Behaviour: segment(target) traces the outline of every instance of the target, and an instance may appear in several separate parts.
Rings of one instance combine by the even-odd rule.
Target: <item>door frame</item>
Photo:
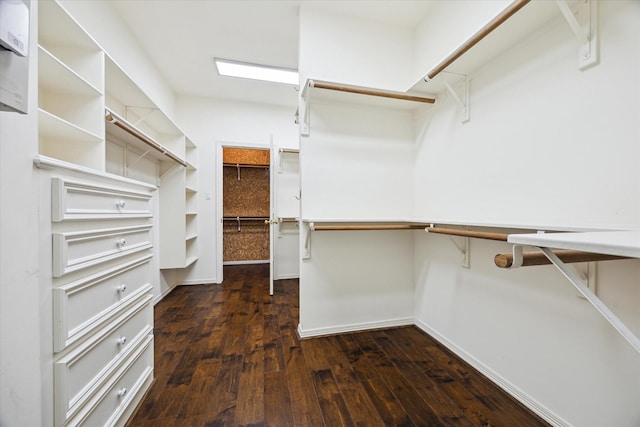
[[[216,159],[215,163],[216,167],[216,184],[215,182],[216,194],[215,219],[216,223],[216,275],[218,284],[223,282],[223,189],[223,148],[237,148],[261,150],[265,150],[270,152],[270,196],[273,195],[273,181],[272,177],[273,169],[273,164],[271,143],[272,137],[263,143],[255,142],[245,142],[222,140],[216,140]],[[272,246],[272,240],[270,237],[270,257],[269,261],[270,267],[270,274],[273,278],[274,261],[273,257],[274,249]],[[270,236],[273,232],[273,226],[270,224]],[[272,206],[270,204],[270,218],[274,214],[271,211]]]

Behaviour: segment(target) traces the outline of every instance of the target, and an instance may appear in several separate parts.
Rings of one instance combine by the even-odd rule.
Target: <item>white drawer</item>
[[[67,426],[113,426],[124,422],[123,414],[130,413],[133,408],[140,400],[153,379],[153,336],[149,334],[128,356],[107,380],[103,386],[96,392],[82,409],[70,419]]]
[[[56,413],[56,423],[62,423],[72,414],[79,410],[103,384],[125,357],[152,333],[153,318],[152,296],[147,294],[127,308],[103,329],[54,364],[54,382]]]
[[[53,233],[53,277],[60,277],[68,273],[92,266],[98,265],[104,262],[144,251],[152,248],[151,239],[152,224],[93,230],[88,230],[59,233]]]
[[[152,195],[148,192],[141,192],[123,188],[107,186],[99,184],[58,178],[52,178],[52,221],[57,222],[69,220],[103,219],[146,218],[152,217],[150,202]]]
[[[54,351],[58,352],[81,339],[94,333],[103,325],[104,321],[122,306],[137,298],[143,293],[149,292],[151,287],[148,283],[151,272],[150,262],[152,255],[148,254],[142,257],[118,266],[64,285],[53,289],[53,317]]]

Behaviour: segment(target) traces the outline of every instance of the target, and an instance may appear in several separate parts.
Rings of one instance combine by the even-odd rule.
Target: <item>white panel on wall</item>
[[[409,112],[357,105],[335,105],[311,104],[311,135],[302,139],[300,159],[302,174],[302,218],[361,218],[394,219],[410,217],[413,209],[412,201],[413,177],[412,161],[413,151],[412,117]]]
[[[301,262],[300,311],[300,333],[304,336],[310,336],[379,327],[413,324],[413,236],[411,231],[314,231],[311,240],[312,250],[310,259]]]

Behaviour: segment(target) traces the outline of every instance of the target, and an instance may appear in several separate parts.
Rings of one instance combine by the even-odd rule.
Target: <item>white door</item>
[[[277,253],[275,246],[277,242],[276,236],[278,223],[278,218],[276,210],[276,196],[277,192],[275,187],[276,185],[275,173],[276,165],[277,153],[274,146],[273,134],[270,139],[270,204],[269,237],[270,242],[269,246],[270,254],[270,270],[269,285],[270,295],[273,295],[274,291],[274,254]]]

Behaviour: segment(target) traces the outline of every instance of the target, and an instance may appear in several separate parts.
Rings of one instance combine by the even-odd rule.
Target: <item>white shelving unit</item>
[[[144,159],[153,159],[157,164],[157,184],[160,188],[159,195],[159,253],[161,269],[185,268],[197,260],[197,246],[196,242],[198,234],[197,219],[197,147],[161,110],[111,58],[106,57],[106,77],[107,143],[109,147],[118,146],[118,153],[124,151],[124,165],[119,168],[127,173]],[[115,120],[115,124],[108,121]]]
[[[99,170],[104,170],[104,122],[100,116],[104,106],[104,53],[99,47],[65,11],[57,2],[48,1],[39,4],[39,14],[43,17],[39,21],[38,76],[39,137],[40,154],[61,160]]]

